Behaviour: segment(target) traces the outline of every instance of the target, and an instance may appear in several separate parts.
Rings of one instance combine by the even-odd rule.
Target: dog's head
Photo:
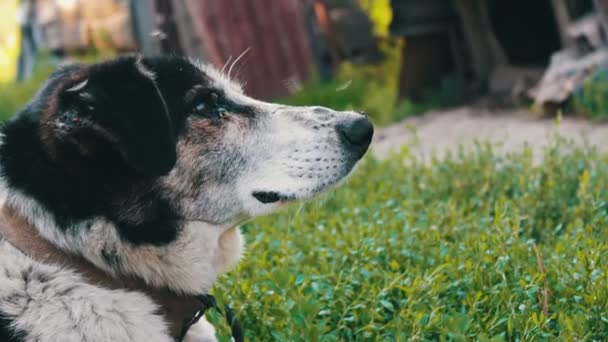
[[[334,186],[347,176],[367,150],[373,134],[373,126],[365,116],[354,112],[340,112],[321,107],[293,107],[259,101],[246,96],[239,86],[211,67],[197,65],[184,58],[147,58],[126,57],[99,64],[69,67],[53,75],[26,112],[39,113],[40,138],[51,159],[76,170],[86,167],[89,178],[104,183],[100,192],[124,194],[113,208],[124,211],[119,216],[134,222],[146,220],[145,215],[166,210],[174,219],[197,220],[219,225],[232,224],[247,218],[270,212],[284,203],[308,199]],[[150,205],[157,197],[169,204],[167,210]]]

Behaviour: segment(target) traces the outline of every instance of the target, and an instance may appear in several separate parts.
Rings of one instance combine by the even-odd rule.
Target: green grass
[[[367,158],[347,185],[324,198],[248,224],[243,227],[248,243],[248,253],[238,269],[222,277],[214,292],[221,301],[229,303],[236,311],[250,340],[309,341],[359,340],[366,341],[467,341],[608,340],[608,332],[608,184],[608,155],[556,139],[539,163],[534,163],[531,149],[499,158],[489,145],[479,144],[472,153],[459,152],[425,164],[411,156],[407,150],[384,161]],[[210,316],[220,328],[220,336],[225,340],[226,329],[216,314]]]
[[[22,108],[22,106],[30,100],[54,69],[49,62],[43,61],[44,62],[37,66],[31,78],[21,83],[5,84],[0,85],[0,121],[9,118]]]
[[[608,211],[608,155],[556,139],[539,163],[534,163],[530,149],[503,157],[496,156],[491,146],[481,144],[471,153],[460,152],[425,164],[410,155],[407,150],[384,161],[368,157],[348,183],[325,198],[246,224],[243,228],[248,241],[248,254],[238,269],[222,277],[214,292],[221,301],[231,303],[251,340],[307,341],[361,340],[406,341],[465,341],[608,340]],[[0,90],[0,116],[11,115],[25,98],[37,89],[38,80]],[[212,320],[221,328],[220,335],[226,341],[226,329],[216,314],[211,314]],[[317,93],[330,101],[337,101],[341,95],[334,90],[332,94]],[[381,108],[383,95],[377,91],[372,102]],[[353,81],[344,91],[368,87]],[[344,96],[344,103],[356,101],[353,97]],[[305,98],[291,100],[319,103]]]
[[[608,70],[604,69],[597,69],[594,73],[583,82],[580,88],[575,91],[570,102],[570,106],[573,111],[578,114],[581,114],[593,120],[600,121],[608,121]]]

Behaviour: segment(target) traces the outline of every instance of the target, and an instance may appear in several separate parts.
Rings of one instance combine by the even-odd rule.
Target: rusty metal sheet
[[[290,92],[290,84],[301,83],[309,77],[311,71],[312,57],[301,1],[295,0],[270,1],[266,0],[186,0],[186,6],[191,14],[195,33],[200,39],[205,48],[205,55],[210,62],[221,68],[226,65],[225,71],[231,70],[231,75],[243,83],[248,94],[263,98],[271,98],[286,95]],[[232,64],[240,55],[241,57],[232,67]]]

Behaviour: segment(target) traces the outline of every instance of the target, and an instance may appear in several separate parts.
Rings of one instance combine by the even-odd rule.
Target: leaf
[[[395,310],[395,309],[392,303],[386,300],[380,300],[379,302],[383,307],[391,312],[394,312]]]

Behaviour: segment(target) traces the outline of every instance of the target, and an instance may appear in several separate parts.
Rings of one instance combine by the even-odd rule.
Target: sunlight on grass
[[[502,157],[493,152],[492,146],[479,144],[471,154],[463,150],[425,165],[406,151],[385,161],[368,158],[348,184],[328,197],[243,226],[249,244],[247,255],[239,268],[221,279],[213,292],[222,300],[231,304],[244,324],[246,334],[253,340],[307,341],[361,340],[532,341],[553,338],[560,340],[607,340],[608,334],[608,275],[604,266],[608,258],[608,155],[557,139],[545,151],[542,163],[534,163],[532,151],[528,149]],[[216,315],[210,315],[221,326]]]
[[[4,120],[7,119],[17,112],[24,104],[28,102],[38,89],[44,82],[54,69],[51,64],[43,61],[40,65],[38,65],[32,77],[24,82],[18,83],[4,84],[0,85],[0,120]]]

